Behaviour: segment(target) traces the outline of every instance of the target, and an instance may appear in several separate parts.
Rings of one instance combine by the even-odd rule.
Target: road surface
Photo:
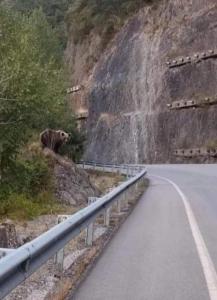
[[[147,167],[150,181],[150,186],[137,205],[135,209],[120,229],[108,246],[89,275],[81,285],[76,294],[70,299],[79,300],[217,300],[217,277],[216,273],[217,267],[217,165],[159,165]]]

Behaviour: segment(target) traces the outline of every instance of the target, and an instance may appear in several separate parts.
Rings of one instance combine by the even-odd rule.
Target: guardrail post
[[[86,231],[86,245],[88,246],[92,246],[93,242],[93,237],[94,227],[94,223],[90,223],[87,228]],[[97,197],[88,197],[88,205],[90,205],[96,202],[99,198]]]
[[[127,180],[129,177],[129,165],[127,168]]]
[[[127,199],[129,203],[130,198],[131,200],[132,192],[132,186],[128,188],[127,193]]]
[[[133,194],[136,194],[137,190],[137,183],[136,183],[132,186],[132,190]]]
[[[110,213],[111,209],[109,208],[105,210],[104,217],[104,225],[107,227],[109,227],[110,223]]]
[[[57,266],[57,272],[59,276],[61,275],[63,271],[64,255],[64,248],[63,248],[57,252],[55,256],[55,263]],[[64,221],[68,219],[71,216],[67,215],[59,215],[57,218],[57,224],[59,224]]]
[[[137,168],[135,166],[134,168],[133,171],[134,169],[133,175],[135,176],[137,173]]]
[[[55,257],[55,262],[57,266],[57,271],[58,275],[61,275],[63,271],[64,254],[64,248],[63,248],[59,251],[58,251]]]
[[[129,204],[128,199],[128,192],[126,191],[124,192],[125,204],[128,209]]]
[[[121,212],[121,198],[119,195],[119,199],[117,201],[117,211],[119,215]]]
[[[88,246],[92,246],[93,244],[93,239],[94,227],[93,229],[94,224],[92,223],[90,223],[87,228],[86,231],[86,245]]]
[[[135,191],[137,194],[138,188],[138,186],[139,182],[136,182],[135,185]]]

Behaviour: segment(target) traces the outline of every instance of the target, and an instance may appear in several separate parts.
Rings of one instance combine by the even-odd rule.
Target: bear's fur
[[[50,149],[56,153],[58,153],[60,147],[64,144],[69,140],[70,134],[67,133],[61,130],[57,130],[47,129],[40,134],[40,141],[43,148],[48,148]]]

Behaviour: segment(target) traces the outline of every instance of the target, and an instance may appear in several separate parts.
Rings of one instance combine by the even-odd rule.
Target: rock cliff
[[[47,148],[43,149],[43,153],[48,160],[49,160],[49,164],[53,171],[54,177],[55,195],[58,201],[64,204],[71,205],[77,207],[81,206],[82,207],[87,205],[88,201],[88,197],[92,196],[97,197],[100,195],[100,192],[95,185],[91,182],[90,177],[84,170],[78,168],[70,159],[66,158],[54,153],[54,152]]]
[[[182,57],[193,57],[198,53],[206,53],[210,50],[217,49],[217,5],[215,0],[181,0],[162,1],[157,6],[145,8],[129,20],[108,46],[102,55],[97,57],[94,67],[87,73],[83,68],[85,64],[83,58],[87,55],[87,51],[80,51],[80,57],[76,61],[82,64],[81,71],[76,79],[76,71],[80,67],[71,61],[71,68],[75,67],[71,79],[73,84],[85,82],[84,87],[85,92],[78,99],[88,111],[88,116],[86,124],[88,139],[85,157],[86,159],[104,162],[135,163],[160,163],[181,161],[174,156],[174,149],[204,147],[209,143],[217,140],[217,105],[209,105],[196,108],[191,107],[184,109],[170,110],[167,105],[180,100],[196,100],[207,97],[214,97],[217,93],[217,61],[216,57],[204,60],[192,59],[191,63],[171,69],[165,62]],[[69,62],[74,52],[79,53],[78,49],[69,41],[66,55]],[[84,46],[89,52],[94,53],[93,37],[89,37],[89,44]],[[100,45],[97,40],[96,48]]]

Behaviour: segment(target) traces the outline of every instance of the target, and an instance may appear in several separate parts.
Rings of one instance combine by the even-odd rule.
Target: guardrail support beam
[[[139,187],[139,183],[138,181],[135,185],[135,192],[137,193]]]
[[[111,226],[110,225],[110,213],[111,209],[109,208],[105,210],[104,217],[104,225],[107,227]]]
[[[119,215],[121,212],[121,197],[119,197],[119,199],[117,201],[117,211]]]
[[[61,275],[63,271],[64,254],[64,253],[64,248],[59,251],[58,252],[55,257],[55,261],[57,273],[59,275]]]
[[[64,255],[64,248],[63,248],[57,252],[54,258],[54,261],[56,265],[57,275],[60,276],[63,272]],[[68,219],[71,216],[67,215],[58,215],[57,220],[57,224],[59,224],[64,221]]]
[[[94,228],[94,224],[92,223],[90,223],[87,228],[86,231],[86,245],[88,246],[92,246],[93,244],[93,238]]]
[[[125,204],[125,207],[128,208],[128,196],[126,190],[123,194],[123,200]]]

